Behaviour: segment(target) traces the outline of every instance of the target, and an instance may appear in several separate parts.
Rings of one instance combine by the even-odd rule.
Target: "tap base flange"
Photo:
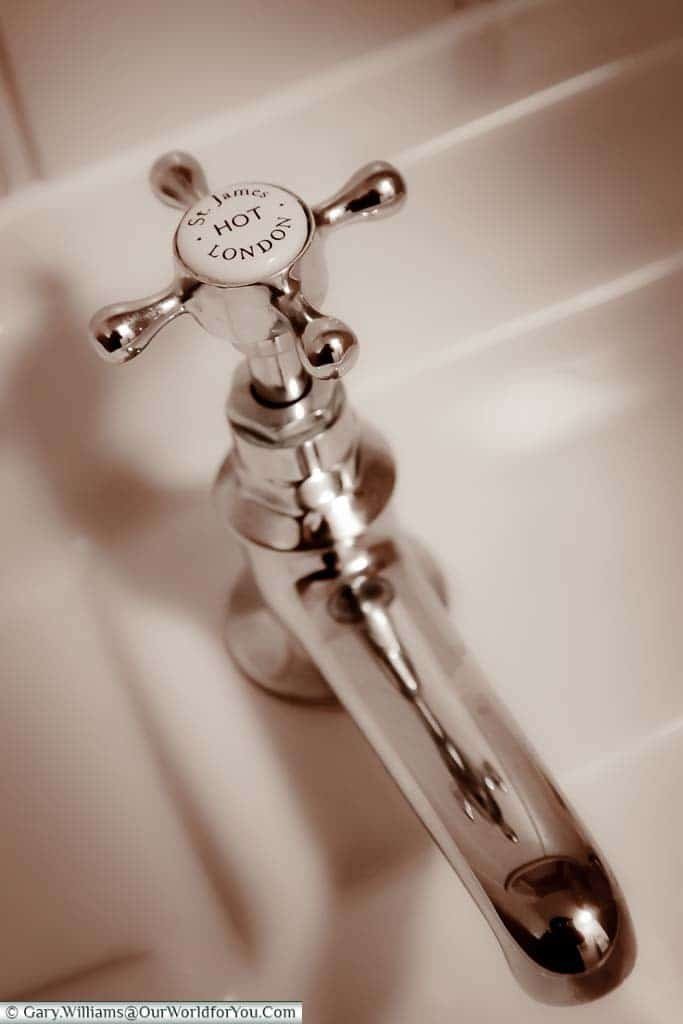
[[[250,569],[245,568],[238,578],[228,598],[225,631],[225,641],[231,657],[248,680],[272,696],[292,702],[331,707],[339,706],[337,699],[315,664],[289,630],[281,623],[264,602]]]

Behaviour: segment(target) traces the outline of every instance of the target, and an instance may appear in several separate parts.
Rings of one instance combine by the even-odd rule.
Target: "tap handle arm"
[[[140,354],[160,330],[178,316],[186,312],[179,282],[175,280],[168,287],[149,297],[135,301],[105,306],[92,317],[89,327],[90,337],[98,354],[109,363],[119,365],[129,361]],[[149,180],[152,191],[165,205],[184,211],[210,192],[205,173],[196,159],[189,154],[174,150],[157,159],[150,170]]]
[[[322,380],[333,380],[345,375],[355,364],[359,351],[358,339],[349,326],[337,318],[326,315],[314,307],[299,290],[278,297],[276,301],[277,308],[291,327],[296,339],[297,352],[302,366],[310,376]]]
[[[179,151],[172,151],[157,159],[150,170],[149,179],[153,193],[166,205],[184,211],[210,192],[204,171],[196,159],[189,154]]]
[[[139,355],[161,329],[186,310],[177,286],[174,282],[171,286],[148,298],[128,303],[115,304],[103,307],[90,320],[90,336],[98,354],[108,362],[114,364],[122,364]]]
[[[406,198],[406,185],[399,171],[390,164],[383,161],[374,161],[362,167],[331,197],[317,204],[313,210],[316,224],[319,229],[326,230],[363,221],[374,220],[391,215],[399,211]]]

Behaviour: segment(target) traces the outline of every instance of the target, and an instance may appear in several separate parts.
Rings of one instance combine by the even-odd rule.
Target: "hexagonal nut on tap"
[[[173,152],[157,160],[150,173],[151,188],[163,203],[184,211],[173,244],[175,275],[170,287],[138,302],[107,306],[94,316],[89,327],[96,349],[109,363],[124,363],[139,355],[164,326],[181,314],[189,314],[210,333],[230,340],[246,357],[257,396],[275,404],[288,404],[304,396],[312,379],[336,381],[354,365],[358,351],[357,337],[345,323],[317,308],[324,296],[326,277],[323,253],[323,238],[335,227],[379,218],[397,211],[405,200],[405,185],[398,170],[379,160],[362,168],[333,196],[312,208],[288,189],[265,182],[239,182],[211,192],[201,166],[188,154]]]

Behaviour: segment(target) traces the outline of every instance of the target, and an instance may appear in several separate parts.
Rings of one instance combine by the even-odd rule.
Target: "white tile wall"
[[[60,0],[6,0],[0,7],[0,21],[21,97],[34,132],[41,168],[46,175],[61,173],[156,134],[216,112],[235,109],[262,96],[371,50],[452,11],[450,0],[375,0],[370,5],[359,0],[343,3],[314,0],[232,0]]]
[[[384,148],[403,149],[493,111],[553,83],[683,33],[683,7],[678,0],[658,0],[657,6],[638,0],[501,0],[454,11],[451,0],[349,3],[262,0],[261,4],[200,0],[192,5],[176,0],[61,0],[6,0],[0,7],[0,62],[6,87],[0,86],[0,175],[13,187],[34,173],[51,177],[126,151],[132,146],[159,147],[209,125],[217,142],[232,135],[231,165],[236,168],[283,153],[295,153],[299,168],[342,137],[362,160],[380,133]],[[302,127],[297,114],[303,105],[310,113]],[[267,122],[268,133],[253,130]]]

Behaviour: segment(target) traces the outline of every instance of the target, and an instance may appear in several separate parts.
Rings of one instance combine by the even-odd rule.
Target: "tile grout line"
[[[329,73],[299,82],[278,96],[268,95],[236,114],[219,113],[205,119],[196,127],[184,127],[180,134],[182,146],[200,145],[209,130],[219,131],[225,139],[240,131],[243,125],[259,113],[265,119],[306,108],[323,98],[337,94],[360,77],[369,79],[404,62],[441,49],[454,39],[489,23],[534,7],[552,4],[556,0],[500,0],[489,8],[474,8],[471,13],[461,11],[415,35],[388,45],[377,52],[350,59]],[[402,167],[410,167],[471,139],[484,135],[596,87],[664,61],[683,49],[683,37],[677,37],[640,53],[617,59],[530,94],[523,98],[396,154],[392,159]],[[126,169],[178,141],[176,134],[159,136],[153,142],[132,147],[123,154],[85,165],[70,173],[50,179],[35,180],[9,194],[0,204],[0,226],[15,215],[21,215],[29,201],[46,200],[56,193],[99,186],[103,176],[108,180],[125,175]],[[315,96],[310,90],[315,83]]]
[[[638,73],[647,68],[661,63],[683,51],[683,37],[679,36],[637,54],[633,54],[593,68],[529,95],[396,154],[392,159],[402,168],[410,167],[424,160],[438,156],[459,144],[484,135],[537,113],[573,97],[592,90],[616,79]]]
[[[663,744],[683,733],[683,718],[678,717],[668,721],[622,748],[600,755],[587,763],[560,773],[562,784],[573,784],[587,781],[591,776],[601,774],[613,767],[621,766],[625,760],[637,760],[652,754]]]
[[[15,71],[3,28],[0,23],[0,126],[2,130],[3,142],[0,146],[0,157],[2,164],[0,171],[5,178],[4,185],[10,190],[41,176],[40,161],[34,135],[19,88]]]
[[[392,373],[381,376],[374,374],[357,388],[357,392],[366,397],[419,375],[450,367],[463,359],[477,356],[504,342],[516,340],[544,327],[555,325],[574,316],[600,307],[664,280],[683,270],[683,248],[661,259],[641,266],[609,281],[604,282],[552,304],[522,315],[470,336],[452,347],[436,353],[431,359],[411,360]]]
[[[134,145],[121,154],[110,156],[48,179],[34,181],[14,191],[0,203],[0,225],[3,213],[10,215],[17,208],[20,213],[29,200],[41,199],[61,191],[69,192],[84,187],[97,187],[104,177],[107,181],[126,175],[128,167],[137,167],[141,161],[151,162],[163,149],[202,146],[208,134],[219,135],[225,141],[255,119],[265,121],[312,107],[321,100],[335,95],[361,80],[369,80],[385,72],[445,48],[455,40],[487,25],[533,8],[554,5],[559,0],[498,0],[494,3],[455,12],[417,32],[394,40],[367,53],[348,58],[328,72],[320,72],[292,83],[283,91],[271,92],[237,111],[220,111],[203,118],[197,123],[183,125],[180,130],[155,136],[153,141]]]

